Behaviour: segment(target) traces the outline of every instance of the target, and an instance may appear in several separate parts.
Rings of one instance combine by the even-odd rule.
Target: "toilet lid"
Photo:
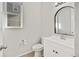
[[[41,44],[37,44],[33,46],[33,49],[42,49],[43,47],[43,45]]]

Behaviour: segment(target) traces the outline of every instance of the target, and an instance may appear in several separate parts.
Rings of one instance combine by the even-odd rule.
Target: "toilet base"
[[[34,57],[42,57],[42,55],[41,51],[35,51],[35,53]]]

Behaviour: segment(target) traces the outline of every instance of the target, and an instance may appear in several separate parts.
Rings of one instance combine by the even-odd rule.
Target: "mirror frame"
[[[56,16],[60,10],[62,10],[64,8],[69,7],[74,9],[74,7],[70,6],[66,6],[62,7],[58,10],[57,11],[54,16],[54,33],[57,34],[68,35],[72,36],[73,34],[61,33],[57,33],[56,30],[56,23],[57,19],[56,21]]]

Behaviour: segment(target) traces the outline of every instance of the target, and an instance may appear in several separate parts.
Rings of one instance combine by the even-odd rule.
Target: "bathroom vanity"
[[[45,37],[43,38],[44,46],[44,56],[47,57],[71,57],[75,56],[74,53],[75,55],[74,48],[75,48],[74,45],[74,38],[73,37],[69,37],[60,35],[54,35],[50,37]]]
[[[53,18],[54,22],[53,26],[54,24],[54,34],[51,35],[53,36],[47,37],[43,37],[44,49],[44,56],[47,57],[74,57],[78,56],[79,58],[79,3],[73,3],[68,2],[66,3],[55,3],[55,6],[53,8],[54,13],[53,11],[54,14],[51,16],[55,16]]]

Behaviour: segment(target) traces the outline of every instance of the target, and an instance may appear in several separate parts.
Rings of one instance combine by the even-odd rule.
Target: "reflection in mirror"
[[[73,27],[74,17],[73,15],[75,14],[73,14],[74,12],[74,8],[70,6],[65,6],[67,7],[64,7],[58,10],[56,14],[55,15],[55,19],[54,17],[55,23],[55,33],[61,34],[72,35],[73,35],[74,31],[74,27],[73,29],[74,25]]]

